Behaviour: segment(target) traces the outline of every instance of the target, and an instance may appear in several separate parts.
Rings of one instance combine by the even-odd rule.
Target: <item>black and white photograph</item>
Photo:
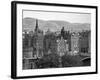
[[[12,28],[13,32],[12,37],[13,42],[12,49],[12,76],[13,78],[36,77],[56,76],[65,75],[90,74],[97,73],[97,41],[97,32],[96,34],[97,28],[97,8],[96,6],[74,5],[54,4],[45,3],[19,2],[13,2],[12,5],[12,15],[13,13],[12,20]]]
[[[53,68],[74,67],[87,66],[91,66],[91,14],[87,13],[80,13],[62,12],[57,12],[47,11],[49,12],[43,11],[33,11],[23,10],[23,22],[22,27],[23,33],[22,31],[23,39],[23,49],[22,47],[23,53],[23,69],[36,69],[49,68]]]

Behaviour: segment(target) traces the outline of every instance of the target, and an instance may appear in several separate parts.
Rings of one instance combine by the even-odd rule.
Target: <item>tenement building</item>
[[[71,49],[72,53],[78,53],[79,51],[79,33],[73,32],[71,35]]]
[[[78,50],[82,53],[90,53],[91,47],[90,49],[91,45],[91,32],[87,30],[86,31],[82,31],[80,34],[79,45],[80,49]]]
[[[25,37],[23,37],[24,39],[23,38],[24,46],[29,46],[24,48],[23,49],[23,69],[32,69],[37,68],[37,67],[36,63],[37,59],[42,58],[43,54],[43,31],[41,31],[38,27],[38,22],[36,19],[36,26],[34,32],[35,33],[31,32],[30,34],[25,34]]]
[[[50,52],[53,53],[51,54],[57,53],[57,45],[55,33],[51,32],[48,28],[48,30],[44,36],[44,42],[43,40],[44,50],[44,54],[47,55],[49,51]]]

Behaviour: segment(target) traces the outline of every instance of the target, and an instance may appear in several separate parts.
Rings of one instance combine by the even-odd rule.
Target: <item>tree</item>
[[[64,67],[69,67],[82,66],[81,57],[78,55],[73,55],[75,56],[69,55],[64,55],[62,58],[62,63]]]
[[[42,59],[38,60],[37,64],[39,68],[54,68],[58,67],[59,63],[58,59],[58,55],[56,54],[47,54],[49,55],[45,55]]]

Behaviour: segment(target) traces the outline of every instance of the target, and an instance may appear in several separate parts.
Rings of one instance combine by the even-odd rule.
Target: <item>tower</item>
[[[38,20],[36,18],[36,22],[35,31],[39,30],[38,29]]]
[[[61,35],[64,39],[65,37],[65,32],[64,27],[62,27],[61,31]]]

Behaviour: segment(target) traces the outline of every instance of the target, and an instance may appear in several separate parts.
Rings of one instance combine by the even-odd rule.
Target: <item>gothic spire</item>
[[[37,31],[38,27],[38,20],[36,18],[36,24],[35,31]]]

